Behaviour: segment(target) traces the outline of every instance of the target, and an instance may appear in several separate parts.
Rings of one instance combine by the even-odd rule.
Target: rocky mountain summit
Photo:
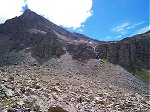
[[[130,38],[126,38],[117,42],[107,42],[95,40],[81,34],[76,33],[72,33],[59,26],[56,25],[43,17],[28,9],[20,16],[13,18],[0,25],[0,111],[5,112],[116,112],[129,111],[146,112],[150,111],[149,87],[150,65],[150,31],[143,34],[136,35]]]

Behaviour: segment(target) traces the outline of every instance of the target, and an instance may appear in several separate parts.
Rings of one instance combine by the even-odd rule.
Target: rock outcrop
[[[96,49],[100,58],[103,58],[108,60],[112,63],[114,64],[118,64],[120,65],[128,70],[130,70],[135,67],[146,69],[150,70],[150,34],[148,31],[147,33],[136,35],[131,38],[126,38],[118,42],[112,42],[104,44],[100,44]]]

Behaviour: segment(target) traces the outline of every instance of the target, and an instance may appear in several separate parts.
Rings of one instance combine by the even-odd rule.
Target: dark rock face
[[[141,35],[142,36],[138,39],[137,37],[135,43],[136,48],[135,55],[135,65],[139,66],[137,67],[147,68],[145,69],[150,69],[150,32],[149,34]]]
[[[46,58],[44,59],[50,58],[54,56],[59,57],[65,53],[65,50],[63,50],[63,43],[60,42],[55,34],[51,33],[47,33],[44,37],[44,39],[42,39],[40,43],[36,44],[33,49],[33,53],[34,55],[39,57],[40,58]]]
[[[84,44],[79,44],[81,45],[68,45],[68,47],[67,51],[72,55],[73,55],[73,59],[80,60],[80,61],[90,59],[92,58],[96,58],[96,53],[94,53],[94,51],[92,47],[90,46],[88,46]]]
[[[96,49],[100,58],[108,59],[111,63],[116,64],[118,64],[129,70],[133,68],[132,67],[144,68],[145,69],[150,69],[150,34],[148,33],[143,34],[137,35],[131,38],[127,38],[122,40],[122,41],[112,43],[102,44],[98,45],[97,49]]]

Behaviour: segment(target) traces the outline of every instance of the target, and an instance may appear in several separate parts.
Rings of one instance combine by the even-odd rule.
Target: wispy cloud
[[[76,29],[76,32],[80,33],[84,32],[84,28],[80,28]]]
[[[145,22],[144,21],[134,24],[131,25],[125,28],[128,30],[132,29],[138,26],[143,24]]]
[[[130,23],[126,22],[122,24],[116,26],[111,29],[113,32],[120,33],[124,32],[126,29],[127,28],[130,26]]]
[[[144,23],[144,21],[138,23],[132,24],[128,22],[123,23],[112,28],[111,30],[114,32],[118,33],[123,34],[129,30],[134,28]]]
[[[108,40],[112,39],[112,37],[110,36],[106,36],[108,37],[104,37]]]
[[[134,34],[139,34],[144,33],[150,30],[150,26],[146,26],[136,31]]]
[[[144,22],[145,21],[141,21],[141,22],[136,23],[132,24],[134,23],[125,22],[119,25],[117,25],[110,30],[113,31],[115,33],[117,34],[115,35],[119,35],[115,37],[118,39],[124,36],[128,33],[128,31],[137,27],[138,26],[142,25]]]

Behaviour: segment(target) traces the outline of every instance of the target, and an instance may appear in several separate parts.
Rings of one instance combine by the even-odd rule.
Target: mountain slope
[[[58,57],[63,54],[67,51],[68,52],[72,55],[74,59],[83,60],[93,58],[101,58],[108,59],[111,63],[118,64],[126,68],[127,69],[131,67],[132,66],[136,66],[140,68],[149,69],[150,69],[150,56],[149,58],[150,53],[149,48],[150,50],[150,36],[149,32],[139,35],[135,36],[132,38],[123,39],[122,41],[111,43],[113,42],[102,42],[98,41],[77,33],[71,33],[47,20],[41,16],[35,13],[28,9],[22,14],[22,15],[6,21],[5,24],[0,25],[0,36],[1,40],[0,45],[0,53],[4,55],[4,52],[9,52],[15,50],[19,51],[27,48],[33,49],[29,51],[31,51],[32,55],[40,59],[42,58],[47,59],[53,56],[53,55],[57,57]]]
[[[0,25],[0,66],[7,65],[23,63],[37,63],[42,64],[53,58],[59,58],[67,52],[72,55],[72,59],[81,61],[83,62],[89,59],[104,59],[114,64],[120,65],[129,71],[135,74],[143,69],[146,70],[150,70],[150,32],[144,33],[145,34],[136,35],[131,38],[127,38],[122,40],[118,42],[104,42],[95,40],[85,36],[81,34],[68,32],[68,31],[60,27],[49,21],[43,17],[35,13],[28,9],[27,9],[21,16],[8,20],[3,24]]]

